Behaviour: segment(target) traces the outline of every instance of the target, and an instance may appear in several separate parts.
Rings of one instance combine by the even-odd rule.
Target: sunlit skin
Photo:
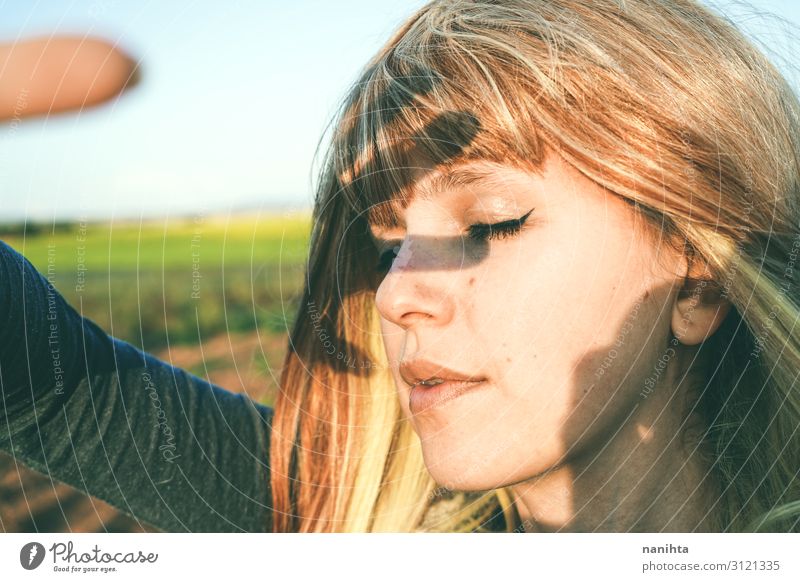
[[[89,36],[73,36],[58,34],[49,34],[38,38],[18,39],[13,42],[0,44],[0,121],[12,121],[27,117],[53,114],[68,111],[77,111],[106,102],[138,84],[140,77],[139,64],[114,44],[102,39]]]
[[[402,213],[403,224],[395,230],[372,228],[377,242],[403,244],[375,293],[384,342],[402,406],[421,439],[425,462],[436,483],[457,490],[485,490],[511,484],[526,531],[701,531],[715,491],[693,446],[680,447],[682,403],[702,376],[704,363],[696,358],[701,342],[715,332],[730,307],[724,299],[698,301],[690,293],[698,277],[681,254],[645,234],[645,225],[627,202],[591,181],[552,154],[538,173],[507,166],[480,165],[493,170],[492,184],[464,186],[415,197]],[[410,389],[398,373],[398,361],[426,358],[465,373],[488,378],[485,384],[439,406],[412,415],[409,406]],[[518,235],[488,242],[488,253],[474,261],[476,243],[463,236],[472,223],[496,223],[521,216],[534,208]],[[670,345],[673,333],[678,340],[652,390],[643,396],[643,389]],[[436,174],[424,173],[415,184],[419,191]]]

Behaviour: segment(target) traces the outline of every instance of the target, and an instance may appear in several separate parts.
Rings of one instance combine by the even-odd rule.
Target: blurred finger
[[[106,41],[98,38],[53,36],[25,40],[13,43],[0,43],[0,121],[72,110],[76,110],[106,102],[139,81],[137,62]]]

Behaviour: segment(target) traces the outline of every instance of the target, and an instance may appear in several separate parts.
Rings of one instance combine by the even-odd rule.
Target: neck
[[[717,494],[706,462],[701,457],[702,447],[685,433],[686,427],[682,425],[682,407],[697,387],[697,379],[686,373],[682,383],[675,383],[676,374],[668,372],[653,392],[641,400],[621,428],[610,437],[581,454],[535,478],[512,486],[518,512],[525,531],[544,532],[694,532],[713,531],[713,515],[709,513]]]

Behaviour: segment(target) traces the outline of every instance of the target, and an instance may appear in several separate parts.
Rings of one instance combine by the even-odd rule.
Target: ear
[[[715,333],[731,309],[731,302],[721,296],[721,292],[717,283],[713,281],[709,272],[705,268],[701,271],[695,270],[685,276],[682,287],[679,291],[673,307],[671,324],[672,332],[679,341],[685,345],[698,345]]]

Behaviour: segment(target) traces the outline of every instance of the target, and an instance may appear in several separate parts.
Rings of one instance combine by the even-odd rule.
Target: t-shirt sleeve
[[[186,372],[109,335],[74,310],[28,260],[0,240],[0,448],[25,465],[105,501],[138,520],[167,532],[271,532],[272,513],[268,462],[272,409],[257,403],[245,395],[233,393]]]

